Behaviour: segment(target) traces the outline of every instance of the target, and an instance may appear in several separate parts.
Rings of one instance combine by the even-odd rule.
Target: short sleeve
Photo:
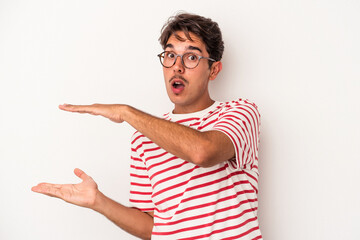
[[[257,171],[258,163],[258,152],[260,120],[260,115],[256,105],[250,102],[239,99],[239,100],[226,103],[219,115],[218,120],[212,129],[223,132],[230,138],[234,145],[236,156],[236,169],[245,169]]]
[[[130,196],[129,201],[131,206],[140,210],[144,212],[154,211],[154,205],[151,197],[152,195],[152,189],[150,180],[145,165],[137,152],[137,147],[132,144],[131,153],[130,178]]]

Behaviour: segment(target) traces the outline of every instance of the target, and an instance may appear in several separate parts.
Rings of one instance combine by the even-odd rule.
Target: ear
[[[218,73],[222,70],[222,62],[218,61],[219,62],[214,62],[211,67],[210,70],[209,80],[213,80],[217,77]]]

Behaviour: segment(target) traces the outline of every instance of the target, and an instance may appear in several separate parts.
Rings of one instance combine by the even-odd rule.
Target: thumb
[[[78,168],[75,168],[74,171],[75,175],[83,180],[85,180],[89,177],[85,172]]]

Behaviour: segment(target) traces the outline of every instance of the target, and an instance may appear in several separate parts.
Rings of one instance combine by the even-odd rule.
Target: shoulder
[[[244,99],[240,98],[232,101],[224,102],[223,102],[221,106],[221,111],[223,114],[227,112],[246,112],[250,114],[254,114],[260,117],[260,112],[259,114],[258,106],[253,102],[247,99]]]

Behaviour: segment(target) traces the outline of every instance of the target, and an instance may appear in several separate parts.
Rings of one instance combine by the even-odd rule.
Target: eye
[[[171,52],[166,52],[165,55],[165,57],[171,59],[175,58],[175,53]]]
[[[191,53],[187,54],[187,55],[186,59],[190,61],[197,61],[198,60],[198,56],[196,54]]]

